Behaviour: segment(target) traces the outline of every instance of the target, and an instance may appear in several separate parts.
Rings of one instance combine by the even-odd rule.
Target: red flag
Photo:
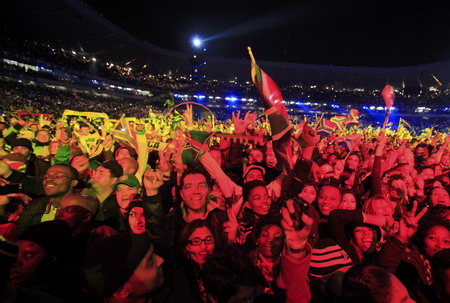
[[[268,116],[268,118],[272,132],[273,148],[279,161],[282,165],[284,171],[288,172],[293,167],[292,158],[291,135],[290,131],[292,127],[284,104],[282,95],[278,86],[256,63],[255,59],[251,51],[250,47],[248,47],[249,54],[251,58],[251,75],[252,81],[260,93],[264,101],[265,112]]]
[[[257,65],[250,48],[248,48],[251,59],[252,68],[251,73],[252,81],[260,93],[264,101],[264,106],[270,122],[272,133],[272,139],[275,141],[279,139],[293,127],[289,122],[287,111],[283,103],[283,98],[280,90],[277,84]]]
[[[382,90],[381,95],[383,98],[385,102],[387,108],[389,111],[393,105],[395,97],[394,88],[390,85],[386,85],[384,89]]]

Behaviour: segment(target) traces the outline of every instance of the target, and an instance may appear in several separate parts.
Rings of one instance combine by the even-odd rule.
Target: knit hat
[[[319,240],[315,247],[312,251],[309,274],[316,277],[320,277],[327,276],[345,267],[348,267],[353,265],[352,261],[348,254],[333,240],[330,238],[325,238]]]
[[[71,240],[71,231],[69,225],[65,221],[59,220],[55,220],[53,221],[48,221],[33,225],[27,228],[22,234],[19,238],[19,240],[27,240],[35,243],[39,245],[43,248],[50,254],[56,256],[63,256]]]
[[[127,174],[122,176],[116,181],[115,186],[116,189],[118,184],[124,184],[130,187],[140,187],[140,185],[139,181],[135,175],[131,174]]]
[[[20,146],[25,147],[32,151],[33,151],[33,149],[32,144],[30,140],[25,138],[19,138],[14,141],[13,141],[11,145],[11,149],[13,149],[15,147]]]
[[[150,248],[152,244],[151,238],[144,234],[134,234],[126,233],[105,238],[97,243],[89,250],[86,261],[87,267],[84,272],[87,283],[97,295],[105,297],[110,297],[130,278],[134,271]]]

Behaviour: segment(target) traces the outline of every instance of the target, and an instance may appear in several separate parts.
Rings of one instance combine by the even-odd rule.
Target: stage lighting
[[[197,36],[196,36],[192,39],[192,43],[194,47],[199,48],[202,44],[202,43],[201,39]]]

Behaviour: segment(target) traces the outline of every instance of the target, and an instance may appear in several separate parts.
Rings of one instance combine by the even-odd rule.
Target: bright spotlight
[[[196,37],[193,38],[192,41],[193,46],[198,48],[199,47],[202,45],[202,42],[200,38],[196,36]]]

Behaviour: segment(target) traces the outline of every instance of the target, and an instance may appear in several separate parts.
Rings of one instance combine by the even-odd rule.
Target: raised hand
[[[398,232],[396,236],[400,241],[404,243],[408,243],[410,238],[417,232],[418,228],[418,222],[425,214],[428,210],[428,207],[424,207],[416,216],[417,206],[417,201],[414,201],[413,208],[409,211],[405,212],[399,222],[399,228]]]
[[[143,179],[143,185],[146,192],[147,196],[153,196],[157,194],[158,193],[158,189],[162,186],[164,182],[163,179],[163,173],[158,170],[150,169],[146,171],[145,171]]]
[[[176,151],[175,144],[171,143],[163,150],[159,150],[158,152],[159,156],[159,160],[158,169],[160,171],[164,174],[165,173],[170,173],[170,168],[169,163],[173,155]]]
[[[232,112],[232,120],[234,125],[235,133],[236,134],[241,134],[245,132],[246,130],[247,125],[245,123],[240,117],[240,110],[235,111],[237,112]]]
[[[335,178],[338,179],[339,179],[341,174],[343,173],[345,165],[345,161],[343,160],[338,160],[335,165],[334,168],[335,174]]]
[[[228,241],[231,243],[237,243],[238,236],[239,224],[235,214],[231,207],[227,209],[227,212],[229,220],[223,224],[224,231],[226,232],[228,237]]]
[[[186,106],[186,111],[181,115],[184,117],[186,124],[187,128],[189,129],[193,127],[193,114],[192,105],[188,104]]]
[[[294,223],[290,215],[295,213],[294,202],[291,200],[286,200],[286,207],[283,207],[281,212],[282,214],[282,225],[284,232],[286,236],[286,243],[288,251],[292,255],[296,255],[302,253],[306,245],[308,237],[312,229],[313,219],[306,214],[302,213],[301,218],[303,222],[303,228],[297,231],[294,227]]]
[[[247,111],[244,117],[244,123],[247,125],[252,124],[257,120],[258,116],[256,112]]]
[[[25,204],[29,204],[32,200],[32,198],[25,194],[21,193],[11,193],[6,195],[9,201],[9,198],[19,198]]]
[[[302,129],[298,139],[299,142],[301,147],[310,147],[315,146],[317,137],[316,135],[316,131],[310,126],[309,125],[307,121],[303,123]]]

